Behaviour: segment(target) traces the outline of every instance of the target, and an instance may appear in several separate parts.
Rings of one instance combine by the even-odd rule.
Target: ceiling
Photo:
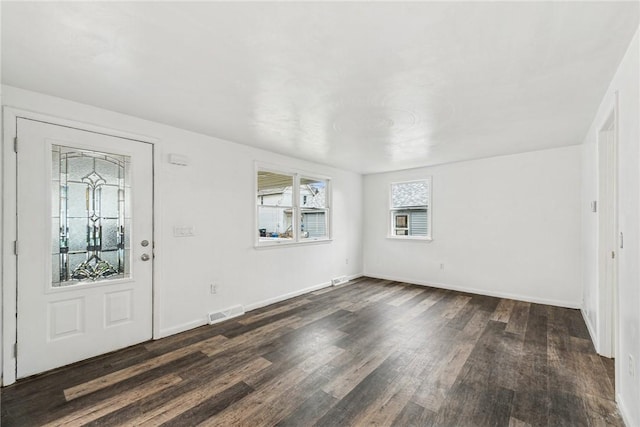
[[[298,3],[288,2],[227,3],[215,2],[92,2],[2,3],[2,79],[5,84],[49,94],[292,156],[364,173],[393,170],[577,144],[582,141],[607,87],[638,25],[638,2],[343,2]]]

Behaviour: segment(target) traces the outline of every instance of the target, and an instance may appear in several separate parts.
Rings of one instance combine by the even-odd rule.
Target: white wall
[[[366,275],[423,284],[427,284],[485,294],[578,308],[581,303],[580,272],[580,145],[563,148],[547,150],[389,173],[366,175],[364,181],[364,271]],[[389,227],[389,186],[390,182],[419,179],[427,176],[433,176],[433,242],[386,239]]]
[[[250,309],[314,287],[327,286],[334,277],[359,275],[362,270],[361,249],[362,175],[288,157],[69,101],[11,87],[3,86],[3,101],[5,105],[159,139],[155,149],[160,151],[155,165],[156,193],[160,207],[155,213],[156,227],[156,244],[155,297],[159,303],[157,335],[163,336],[204,324],[208,312],[240,304]],[[333,192],[333,242],[264,249],[255,249],[255,161],[294,168],[331,177]],[[173,236],[173,226],[195,226],[196,236],[177,238]],[[192,163],[188,166],[178,166],[167,163],[168,152],[187,156]],[[218,294],[210,295],[209,285],[214,280],[219,281]],[[14,237],[3,235],[3,241]]]
[[[640,426],[640,233],[640,65],[640,44],[637,32],[604,97],[583,144],[583,182],[582,197],[583,239],[582,270],[584,294],[584,311],[596,343],[602,339],[598,334],[598,326],[602,316],[598,311],[599,306],[597,256],[597,216],[588,211],[590,201],[597,200],[598,190],[597,134],[610,112],[618,95],[618,192],[619,228],[624,234],[624,248],[618,251],[619,335],[616,362],[617,383],[616,388],[618,402],[628,425]],[[629,376],[629,355],[634,356],[636,377]]]

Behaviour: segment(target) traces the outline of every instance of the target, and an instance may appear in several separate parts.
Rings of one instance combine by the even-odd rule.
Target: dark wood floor
[[[623,425],[615,406],[611,362],[596,355],[579,311],[574,310],[363,278],[350,285],[325,289],[251,312],[244,316],[215,326],[206,326],[164,339],[142,344],[25,380],[2,390],[2,425],[174,425],[257,426],[264,425],[299,426],[391,425],[406,426],[440,425],[447,426],[558,426]]]

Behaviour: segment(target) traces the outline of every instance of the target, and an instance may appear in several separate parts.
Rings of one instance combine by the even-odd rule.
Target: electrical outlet
[[[440,266],[440,270],[444,270],[445,265],[443,264],[445,263],[441,263]]]
[[[217,283],[214,283],[210,285],[210,290],[211,294],[217,294],[218,287]]]
[[[349,263],[349,258],[346,258],[345,260],[345,264],[348,265]]]
[[[629,375],[631,378],[635,378],[635,364],[633,355],[629,354],[628,357],[628,365]]]

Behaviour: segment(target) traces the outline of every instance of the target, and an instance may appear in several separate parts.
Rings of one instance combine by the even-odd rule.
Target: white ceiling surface
[[[289,3],[123,2],[17,3],[2,2],[2,67],[3,83],[85,103],[217,137],[363,173],[387,171],[576,144],[582,141],[605,91],[638,25],[638,2],[585,2]]]

